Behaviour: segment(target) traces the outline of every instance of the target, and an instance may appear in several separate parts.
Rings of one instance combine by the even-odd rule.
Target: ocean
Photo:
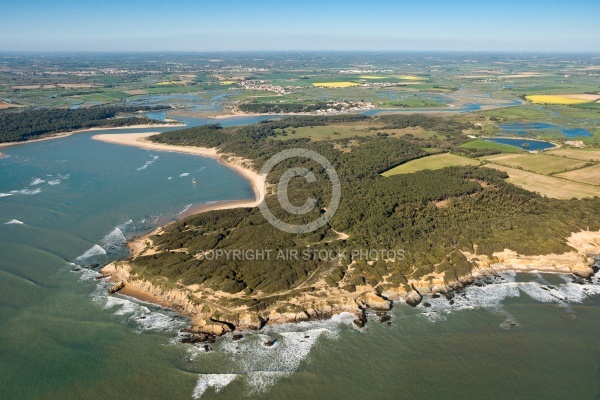
[[[465,399],[600,398],[600,351],[594,340],[600,331],[600,278],[584,281],[565,275],[504,273],[490,282],[470,287],[456,295],[452,304],[444,298],[427,298],[417,309],[398,303],[391,313],[391,321],[382,324],[374,314],[364,329],[354,327],[351,315],[340,315],[327,320],[268,327],[260,332],[245,333],[239,342],[227,336],[208,346],[180,344],[177,333],[188,324],[186,319],[169,310],[119,295],[107,295],[107,284],[96,278],[96,268],[84,268],[127,257],[126,240],[174,219],[189,208],[214,201],[251,198],[252,186],[234,171],[211,159],[185,154],[144,150],[90,140],[93,134],[141,131],[133,129],[76,134],[64,138],[3,148],[0,163],[0,399],[295,399]],[[253,119],[236,118],[232,123],[251,123]],[[271,348],[263,345],[270,338],[278,340]]]

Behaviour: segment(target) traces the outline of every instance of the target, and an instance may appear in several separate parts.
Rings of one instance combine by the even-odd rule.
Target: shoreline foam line
[[[251,208],[256,207],[263,201],[265,194],[265,181],[266,177],[245,166],[224,159],[222,155],[217,153],[217,148],[210,148],[187,146],[177,146],[150,142],[147,138],[157,134],[157,132],[144,132],[142,133],[104,134],[94,135],[92,139],[109,143],[130,146],[152,150],[173,152],[196,155],[215,159],[225,166],[234,170],[244,177],[251,184],[254,194],[254,199],[231,200],[219,201],[200,205],[189,209],[177,216],[177,221],[190,215],[197,214],[208,211],[247,207]],[[136,238],[127,242],[130,248],[134,257],[143,249],[146,238],[164,229],[165,226],[161,226],[149,233]]]

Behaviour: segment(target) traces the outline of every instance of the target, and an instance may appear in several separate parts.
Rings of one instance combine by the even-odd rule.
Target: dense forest
[[[314,141],[307,139],[277,140],[276,128],[337,123],[340,119],[362,121],[370,117],[345,115],[333,117],[288,118],[245,127],[225,128],[215,125],[162,133],[152,139],[158,142],[218,147],[221,152],[234,154],[253,160],[257,169],[272,155],[284,149],[301,147],[319,152],[335,166],[342,183],[342,203],[331,221],[316,231],[302,235],[284,233],[271,226],[255,208],[214,211],[192,216],[169,226],[164,234],[152,238],[162,252],[133,259],[134,271],[146,278],[164,277],[187,284],[198,284],[232,293],[240,292],[274,294],[260,299],[243,296],[236,301],[260,311],[274,302],[293,296],[297,283],[320,271],[328,285],[350,292],[368,282],[381,293],[389,286],[406,284],[408,277],[417,278],[433,272],[443,273],[449,283],[470,271],[471,266],[460,251],[489,255],[507,248],[529,255],[569,251],[564,239],[581,228],[600,229],[600,199],[562,201],[546,198],[507,183],[505,172],[479,167],[453,167],[383,178],[380,173],[398,164],[427,155],[422,146],[452,150],[465,140],[461,131],[470,127],[450,119],[424,116],[378,116],[377,122],[391,128],[419,126],[439,132],[436,139],[397,138],[383,133],[349,139]],[[402,249],[405,255],[402,260],[367,262],[359,260],[350,268],[351,259],[342,263],[320,260],[314,257],[292,261],[246,260],[201,260],[195,256],[198,251],[233,248],[252,249],[342,249],[347,248]],[[274,184],[287,167],[302,165],[320,177],[316,183],[309,184],[303,179],[293,179],[287,191],[292,204],[303,204],[308,197],[319,199],[318,207],[306,215],[292,217],[281,209],[276,195],[267,196],[267,203],[274,214],[290,223],[300,223],[313,220],[322,213],[329,203],[331,189],[320,167],[307,160],[297,159],[274,168],[267,181]],[[341,240],[336,232],[349,234],[348,240]]]
[[[21,111],[8,111],[0,112],[0,142],[12,142],[30,140],[48,134],[98,127],[116,127],[143,124],[154,124],[162,122],[142,116],[117,117],[122,114],[129,114],[141,111],[151,111],[166,108],[162,106],[142,106],[138,107],[122,106],[97,106],[88,108],[70,109],[32,109]]]

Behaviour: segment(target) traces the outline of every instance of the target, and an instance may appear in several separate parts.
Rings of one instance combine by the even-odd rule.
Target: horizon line
[[[487,54],[501,53],[524,54],[522,53],[535,54],[600,54],[600,50],[495,50],[464,50],[460,49],[428,50],[402,50],[380,49],[355,49],[351,50],[345,49],[276,49],[230,50],[226,49],[220,50],[6,50],[0,49],[0,53],[68,53],[72,54],[77,53],[176,53],[183,54],[212,53],[288,53],[297,52],[320,53],[334,52],[335,53],[364,53],[368,52],[389,53],[489,53]]]

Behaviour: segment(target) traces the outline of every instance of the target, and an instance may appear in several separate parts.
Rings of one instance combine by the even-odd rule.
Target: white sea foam
[[[173,178],[172,177],[168,177],[167,180],[172,180]]]
[[[102,282],[92,295],[93,301],[105,309],[115,309],[113,315],[127,317],[125,322],[134,323],[138,328],[138,333],[145,331],[176,331],[182,328],[187,324],[186,320],[170,310],[152,306],[147,303],[141,302],[132,298],[128,298],[118,295],[107,295],[107,288]]]
[[[21,221],[16,219],[13,219],[5,223],[5,225],[20,225],[25,224]]]
[[[180,215],[184,213],[190,209],[192,205],[193,204],[190,204],[186,205],[182,211],[177,214]]]
[[[82,268],[80,272],[80,275],[79,282],[91,281],[95,279],[98,275],[98,272],[91,269]]]
[[[120,228],[117,227],[110,233],[104,237],[101,241],[102,245],[106,247],[112,247],[124,244],[126,243],[126,239],[123,233]]]
[[[183,173],[178,176],[180,177],[185,177],[190,175],[190,173]]]
[[[5,197],[11,196],[14,194],[10,193],[0,193],[0,198]]]
[[[148,161],[141,167],[137,168],[138,172],[139,171],[146,169],[149,166],[153,164],[159,157],[160,156],[156,156],[152,155],[152,159]]]
[[[129,220],[120,225],[119,225],[116,227],[122,231],[125,231],[133,229],[135,229],[135,224],[132,219],[129,219]],[[144,219],[143,218],[142,223],[146,220]]]
[[[216,393],[220,392],[220,391],[234,380],[238,376],[235,374],[203,374],[199,376],[196,386],[191,397],[195,399],[200,399],[203,394],[210,388],[213,388]]]
[[[75,259],[77,260],[75,261],[85,261],[85,260],[93,257],[106,256],[106,251],[100,246],[96,244],[81,255]]]
[[[55,180],[49,180],[47,181],[48,185],[54,186],[60,184],[61,182],[60,178]]]
[[[239,377],[243,379],[249,393],[256,394],[265,392],[274,384],[282,378],[296,371],[321,337],[336,338],[342,325],[352,326],[354,315],[349,312],[334,316],[328,320],[312,321],[274,325],[266,327],[261,332],[244,332],[244,338],[235,342],[230,335],[221,339],[217,350],[229,355],[234,364]],[[211,382],[206,375],[201,375],[198,382],[199,391],[194,391],[193,397],[197,399],[211,386],[206,384]],[[205,353],[203,346],[197,347],[191,346],[190,351],[191,358],[208,356],[212,353]],[[237,376],[230,374],[213,374],[215,379],[224,376]],[[276,340],[272,347],[264,344],[270,340]]]
[[[490,279],[493,283],[482,286],[469,286],[454,296],[452,306],[445,298],[441,297],[435,299],[427,296],[417,309],[424,311],[422,315],[433,321],[446,318],[443,316],[455,311],[474,309],[486,309],[506,316],[507,320],[500,326],[508,324],[519,325],[517,321],[503,308],[503,303],[506,299],[519,297],[523,294],[534,300],[539,302],[556,304],[570,311],[571,304],[583,302],[588,297],[600,294],[600,283],[595,275],[590,284],[566,274],[557,274],[565,283],[551,284],[540,274],[534,274],[536,281],[518,282],[516,281],[514,272],[502,272],[498,278]],[[426,307],[424,303],[429,303],[431,307]]]
[[[31,195],[35,195],[41,193],[41,188],[37,188],[33,190],[29,189],[15,190],[9,192],[12,194]]]
[[[40,178],[34,178],[30,184],[30,186],[34,186],[39,185],[45,183],[46,183],[46,181]]]

